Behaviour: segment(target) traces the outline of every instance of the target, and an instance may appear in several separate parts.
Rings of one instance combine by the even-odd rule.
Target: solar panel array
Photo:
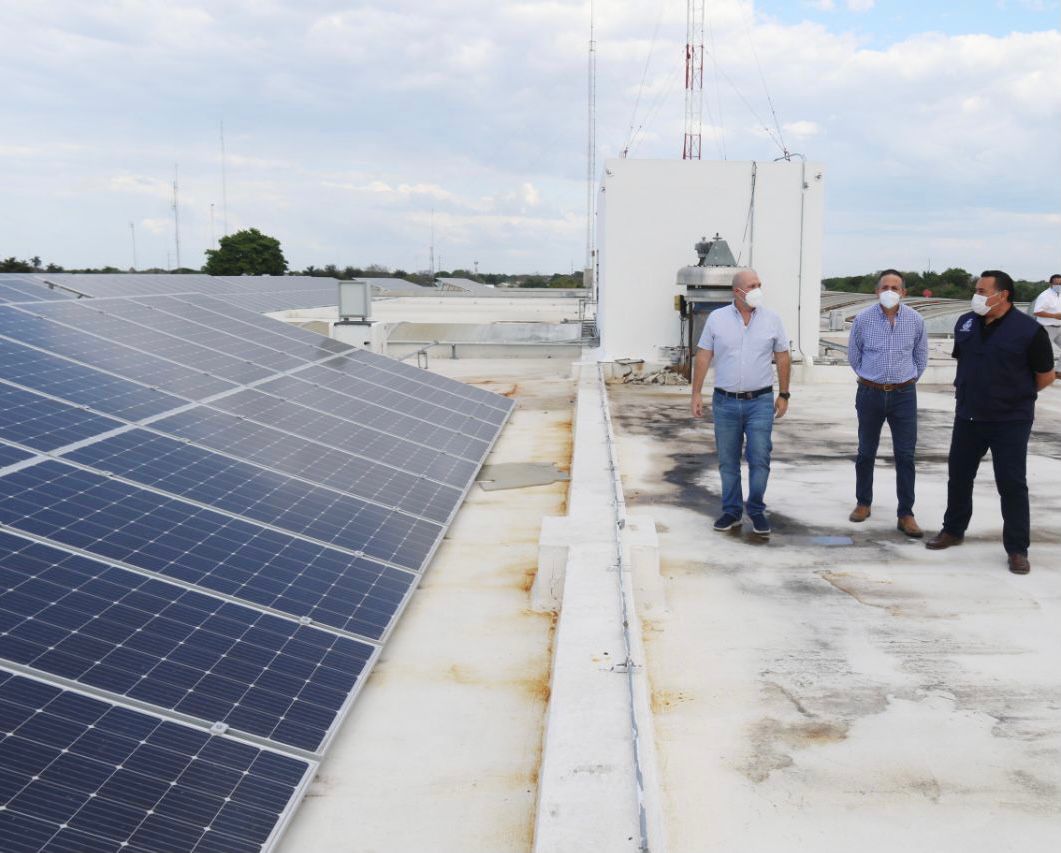
[[[127,276],[137,295],[77,299],[30,277],[0,276],[0,849],[7,853],[238,853],[269,850],[278,838],[512,409],[509,400],[236,308],[219,295],[177,294]]]

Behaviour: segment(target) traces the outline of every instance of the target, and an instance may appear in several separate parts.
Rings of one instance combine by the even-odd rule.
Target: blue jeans
[[[856,500],[858,504],[868,506],[872,505],[874,467],[883,425],[886,421],[891,433],[896,472],[897,517],[912,516],[915,493],[915,451],[917,439],[917,397],[914,383],[888,392],[859,384],[856,393],[856,410],[858,417],[858,451],[856,459]]]
[[[997,491],[1000,496],[1003,521],[1003,545],[1008,554],[1027,554],[1030,541],[1030,510],[1026,474],[1027,449],[1032,425],[1031,421],[995,422],[973,422],[955,418],[948,460],[948,501],[942,529],[958,538],[964,536],[972,515],[973,505],[973,485],[981,461],[987,451],[991,451]]]
[[[749,491],[746,507],[749,515],[760,514],[765,510],[764,497],[769,475],[772,446],[771,435],[774,417],[774,394],[765,394],[749,400],[730,398],[715,391],[712,403],[715,439],[721,478],[723,511],[740,518],[745,507],[742,490],[740,463],[741,453],[746,440],[745,453],[749,470]]]

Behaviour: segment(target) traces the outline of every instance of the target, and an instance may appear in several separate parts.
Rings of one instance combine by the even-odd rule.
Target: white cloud
[[[389,0],[385,5],[358,0],[159,0],[50,1],[5,6],[5,31],[17,34],[0,57],[5,96],[4,140],[0,152],[0,211],[8,253],[33,253],[64,264],[107,264],[127,253],[128,221],[168,223],[173,163],[181,167],[182,251],[198,257],[209,242],[209,204],[221,215],[218,120],[226,124],[229,229],[252,224],[280,237],[293,265],[376,262],[411,268],[426,251],[429,211],[435,208],[439,245],[458,240],[489,270],[523,263],[529,249],[537,267],[563,269],[583,252],[586,3],[582,0],[447,0]],[[1061,180],[1056,154],[1056,117],[1061,108],[1061,38],[1056,31],[995,36],[920,35],[870,50],[863,36],[812,23],[786,25],[754,11],[746,0],[709,3],[709,57],[705,67],[704,155],[770,160],[780,153],[764,126],[777,133],[763,84],[769,90],[787,146],[827,165],[829,180],[826,267],[855,262],[842,228],[865,224],[860,251],[869,251],[874,234],[915,245],[936,228],[960,265],[959,240],[995,240],[982,217],[948,219],[948,212],[976,206],[988,188],[1000,210],[1030,214],[1050,204],[1042,189]],[[681,148],[685,4],[613,0],[597,5],[599,164],[627,144],[635,97],[633,156],[674,158]],[[1047,225],[1037,224],[1022,239],[1021,262],[1037,266],[1056,251]],[[818,9],[884,10],[868,0],[814,0]],[[165,252],[163,225],[152,249],[146,224],[141,255]],[[869,32],[876,16],[867,14],[858,25]]]

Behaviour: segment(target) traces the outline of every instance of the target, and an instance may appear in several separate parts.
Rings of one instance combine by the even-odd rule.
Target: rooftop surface
[[[709,528],[719,509],[719,485],[710,424],[688,416],[688,387],[610,384],[607,388],[628,511],[654,520],[659,542],[663,601],[639,602],[666,842],[669,851],[843,851],[903,847],[916,851],[1048,851],[1061,831],[1061,619],[1061,534],[1051,522],[1061,508],[1061,391],[1055,386],[1041,395],[1028,465],[1033,513],[1032,574],[1020,579],[1006,572],[997,497],[986,461],[976,488],[976,512],[964,546],[933,553],[893,529],[894,480],[884,440],[878,463],[874,515],[861,526],[846,521],[853,502],[854,392],[852,383],[794,384],[793,406],[774,432],[774,464],[767,497],[775,533],[767,543],[743,532],[719,535]],[[473,489],[279,849],[298,851],[529,851],[535,848],[536,800],[554,640],[551,618],[531,611],[530,592],[543,519],[566,513],[567,483],[491,492]],[[431,368],[514,395],[519,405],[488,463],[570,461],[575,384],[558,360],[436,360]],[[952,399],[948,385],[921,387],[917,515],[927,532],[936,529],[943,513]]]
[[[848,851],[854,849],[986,851],[1055,849],[1061,826],[1061,671],[1058,667],[1061,537],[1056,520],[1061,509],[1061,394],[1055,385],[1041,396],[1028,461],[1033,520],[1032,575],[1018,579],[1006,571],[997,494],[986,462],[977,481],[974,516],[964,546],[933,553],[894,530],[894,478],[886,452],[877,461],[874,514],[865,524],[850,524],[856,427],[853,385],[795,385],[790,413],[775,427],[773,467],[767,497],[774,534],[766,544],[744,532],[716,534],[709,525],[720,510],[719,484],[710,423],[695,423],[687,413],[688,388],[611,386],[611,399],[626,498],[631,510],[656,519],[667,606],[643,614],[668,839],[671,851]],[[953,404],[948,386],[920,388],[917,515],[926,532],[938,529],[945,505],[946,463]]]

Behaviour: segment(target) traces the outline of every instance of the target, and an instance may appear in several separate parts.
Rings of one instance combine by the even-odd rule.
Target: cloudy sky
[[[0,256],[41,257],[68,266],[132,264],[132,222],[140,267],[175,264],[171,200],[174,164],[180,164],[181,263],[199,267],[213,235],[253,226],[280,238],[292,267],[377,263],[411,270],[427,268],[433,222],[436,257],[444,268],[479,266],[481,271],[569,271],[584,259],[587,2],[565,0],[0,0],[0,116]],[[1056,0],[707,0],[704,157],[773,160],[783,145],[827,167],[825,275],[853,274],[891,265],[909,269],[1000,266],[1034,280],[1061,268],[1061,11]],[[683,111],[682,70],[686,4],[680,0],[597,0],[599,157],[680,157]],[[219,129],[225,122],[227,205],[223,205]]]

